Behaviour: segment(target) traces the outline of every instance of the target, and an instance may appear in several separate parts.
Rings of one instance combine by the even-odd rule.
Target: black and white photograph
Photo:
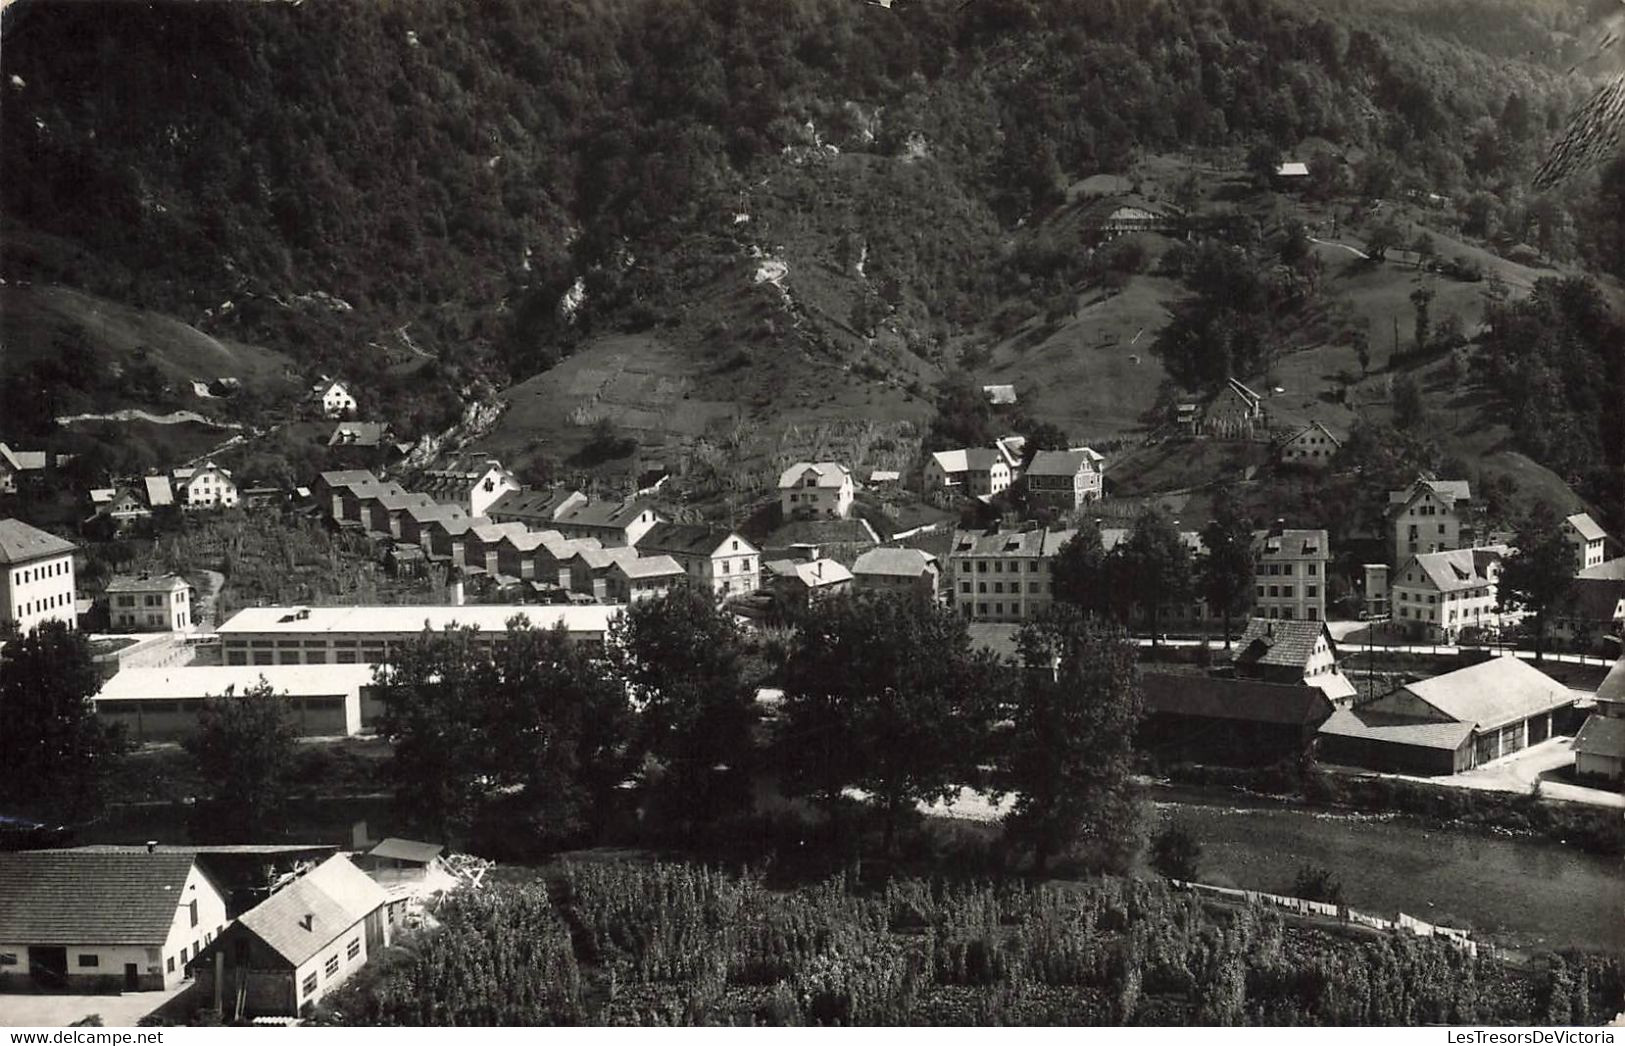
[[[1168,1028],[1389,1028],[1409,1042],[1609,1046],[1625,1019],[1625,0],[0,0],[0,1023],[14,1042],[156,1046],[392,1029],[565,1029],[579,1042],[614,1028],[1087,1028],[1110,1043],[1170,1042]]]

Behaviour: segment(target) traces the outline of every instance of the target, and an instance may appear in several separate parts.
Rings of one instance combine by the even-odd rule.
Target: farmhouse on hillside
[[[1029,504],[1048,506],[1062,512],[1073,512],[1102,497],[1104,457],[1089,448],[1085,447],[1065,451],[1039,450],[1025,470]]]
[[[1395,567],[1403,566],[1410,557],[1420,554],[1469,547],[1474,541],[1474,528],[1469,514],[1470,486],[1466,480],[1440,480],[1424,472],[1405,490],[1390,492],[1388,510],[1392,532]]]
[[[778,481],[782,516],[786,519],[805,517],[846,519],[852,508],[855,489],[850,469],[840,463],[826,462],[799,462],[788,467],[781,474]]]
[[[323,414],[328,417],[339,417],[354,414],[359,407],[356,400],[344,383],[325,378],[312,387],[312,398],[320,403]]]
[[[1283,440],[1279,450],[1282,463],[1318,468],[1328,468],[1343,442],[1321,423],[1316,421]]]

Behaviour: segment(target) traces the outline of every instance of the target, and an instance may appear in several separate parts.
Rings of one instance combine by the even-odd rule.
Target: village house
[[[852,587],[853,575],[846,567],[832,559],[820,559],[812,561],[778,560],[764,564],[768,587],[781,607],[805,608],[815,601],[847,591]]]
[[[649,503],[636,498],[625,501],[596,501],[574,505],[564,510],[554,522],[553,528],[567,538],[595,538],[604,547],[639,545],[643,537],[665,518]]]
[[[948,579],[954,608],[968,620],[992,622],[1021,622],[1040,615],[1052,602],[1050,568],[1055,555],[1077,531],[1073,530],[1051,531],[1034,528],[1025,530],[955,531],[950,547]]]
[[[167,573],[159,575],[117,576],[108,583],[105,590],[111,628],[115,631],[130,632],[184,632],[193,629],[192,606],[193,586],[178,574]]]
[[[1338,667],[1336,643],[1323,620],[1273,620],[1261,617],[1251,617],[1242,635],[1232,648],[1231,663],[1237,677],[1282,683],[1300,683],[1318,688],[1334,703],[1346,703],[1356,696],[1356,688]]]
[[[1025,470],[1028,504],[1048,506],[1062,512],[1074,512],[1087,503],[1101,499],[1103,490],[1103,457],[1091,449],[1086,447],[1065,451],[1042,450],[1037,452]]]
[[[217,466],[211,461],[201,466],[173,470],[173,489],[177,503],[187,510],[209,510],[235,507],[238,503],[238,489],[230,471]]]
[[[1576,573],[1602,564],[1605,559],[1606,532],[1587,514],[1582,512],[1568,516],[1563,522],[1563,534],[1574,549]]]
[[[341,488],[337,493],[338,509],[332,519],[342,528],[357,528],[367,530],[372,528],[374,509],[372,503],[381,498],[392,497],[408,499],[400,503],[399,509],[412,502],[426,504],[431,502],[425,495],[411,494],[398,483],[391,481],[373,481],[357,483]],[[381,534],[388,531],[374,531]]]
[[[375,449],[385,446],[390,442],[390,428],[387,422],[341,421],[335,425],[328,442],[329,448],[355,448],[364,450]]]
[[[663,595],[684,581],[686,574],[681,564],[667,554],[618,560],[611,566],[609,574],[609,591],[613,602],[630,603]]]
[[[1222,439],[1249,440],[1264,438],[1268,430],[1262,396],[1235,378],[1229,378],[1225,385],[1208,405],[1202,425],[1208,435]]]
[[[223,997],[231,1019],[261,1016],[296,1016],[340,985],[390,943],[386,890],[342,854],[335,854],[243,914],[207,948],[198,966],[200,987]]]
[[[636,545],[642,555],[668,555],[682,566],[690,581],[724,597],[748,594],[760,588],[759,552],[752,544],[734,532],[719,528],[715,529],[700,525],[663,523],[651,528]]]
[[[1435,642],[1453,642],[1464,629],[1498,629],[1504,620],[1497,608],[1497,585],[1507,546],[1491,546],[1426,553],[1411,558],[1392,576],[1390,599],[1394,621],[1410,637]]]
[[[1625,579],[1609,579],[1576,577],[1562,604],[1548,610],[1547,637],[1575,651],[1613,656],[1620,648],[1619,643],[1625,618]]]
[[[1573,744],[1576,774],[1582,777],[1614,782],[1625,782],[1625,653],[1621,653],[1596,692],[1596,711],[1586,719]]]
[[[356,400],[344,383],[325,378],[312,387],[312,398],[320,403],[324,415],[328,417],[339,417],[354,414],[358,407]]]
[[[47,451],[28,451],[15,449],[0,441],[0,495],[16,494],[29,485],[43,482],[48,472],[49,455]],[[58,456],[58,464],[63,460],[63,456]]]
[[[981,385],[981,390],[986,401],[992,406],[1014,406],[1018,401],[1018,395],[1014,386],[1010,384]]]
[[[598,548],[603,546],[595,539],[567,539],[557,531],[526,531],[505,534],[496,544],[496,574],[505,581],[537,581],[553,587],[569,589],[569,576],[563,565],[578,549],[586,547]]]
[[[354,736],[371,722],[377,701],[373,693],[373,677],[370,663],[306,665],[298,664],[253,666],[231,665],[191,665],[164,667],[125,668],[106,681],[92,700],[98,717],[125,726],[128,738],[137,743],[180,742],[199,731],[199,714],[209,699],[240,695],[264,682],[279,696],[298,737]]]
[[[827,462],[798,462],[781,472],[778,483],[782,516],[786,519],[802,517],[847,518],[854,502],[855,488],[850,470],[841,463]]]
[[[76,545],[18,520],[9,518],[0,520],[0,624],[13,624],[21,634],[26,634],[47,621],[58,621],[73,630],[77,621],[74,556]]]
[[[1317,420],[1285,439],[1279,449],[1281,463],[1318,468],[1328,467],[1342,445],[1343,441]]]
[[[398,541],[403,539],[405,514],[409,508],[429,509],[438,507],[426,494],[411,492],[391,493],[394,485],[371,487],[360,486],[352,488],[358,508],[359,521],[369,534],[389,537]]]
[[[469,515],[463,505],[452,503],[435,503],[431,504],[411,504],[402,509],[398,518],[400,532],[396,537],[401,542],[425,547],[431,536],[433,528],[443,521],[453,519],[465,518]]]
[[[189,976],[187,966],[227,925],[226,897],[217,883],[200,865],[195,851],[183,849],[105,849],[97,848],[0,853],[0,991],[67,990],[77,992],[154,991],[176,988]]]
[[[1325,619],[1326,585],[1330,560],[1328,531],[1317,529],[1289,529],[1278,523],[1274,528],[1254,534],[1255,566],[1254,615],[1271,619],[1320,621]]]
[[[430,551],[437,558],[443,556],[456,565],[466,570],[482,570],[491,574],[500,573],[500,553],[504,540],[529,533],[524,523],[514,522],[496,523],[477,516],[458,519],[437,521],[431,531]]]
[[[244,608],[218,628],[224,665],[371,664],[387,662],[392,645],[455,626],[470,626],[480,630],[475,644],[491,651],[506,641],[509,620],[517,615],[527,618],[538,630],[563,625],[573,642],[601,648],[616,610],[599,606],[400,605],[325,607],[272,606]]]
[[[459,567],[466,567],[466,544],[470,531],[479,526],[492,525],[488,517],[459,516],[434,520],[429,524],[421,550],[426,560],[449,563]]]
[[[568,574],[569,583],[565,586],[572,592],[587,596],[600,603],[613,603],[613,581],[610,570],[618,563],[637,561],[640,552],[635,548],[618,546],[613,548],[579,549],[563,561],[562,567]]]
[[[1389,492],[1388,512],[1392,531],[1395,567],[1401,566],[1414,555],[1470,547],[1474,541],[1473,525],[1469,515],[1470,487],[1466,480],[1438,480],[1424,473],[1406,490]]]
[[[939,597],[940,569],[937,557],[922,550],[910,548],[874,548],[858,556],[851,570],[854,590],[860,592],[904,593],[935,603]]]
[[[1361,767],[1382,772],[1434,775],[1457,774],[1537,744],[1561,730],[1576,701],[1576,693],[1518,657],[1497,657],[1435,677],[1412,682],[1370,702],[1336,710],[1320,729],[1320,759],[1329,764]]]
[[[379,478],[369,470],[353,469],[349,470],[330,470],[321,472],[311,487],[312,498],[320,507],[324,515],[335,521],[343,517],[342,499],[345,492],[357,486],[375,487],[381,484]]]
[[[1103,243],[1129,233],[1147,232],[1165,235],[1177,235],[1182,231],[1183,219],[1178,209],[1150,202],[1139,196],[1128,195],[1101,198],[1084,205],[1080,210],[1079,221],[1086,240],[1095,243]]]
[[[934,452],[926,463],[924,471],[924,491],[927,497],[940,503],[947,503],[959,498],[988,498],[1003,492],[1012,484],[1014,474],[1008,460],[1000,449],[980,447]]]
[[[119,530],[123,530],[138,521],[151,518],[151,510],[141,492],[131,486],[115,489],[110,498],[97,507],[97,513],[111,519]]]
[[[495,459],[476,455],[457,455],[423,473],[417,487],[439,504],[459,506],[469,516],[488,515],[489,507],[505,494],[522,489],[518,480]]]
[[[505,492],[487,507],[485,514],[498,523],[519,522],[533,529],[546,529],[551,527],[559,517],[571,509],[587,504],[588,498],[578,491],[561,488],[542,490],[522,489]]]

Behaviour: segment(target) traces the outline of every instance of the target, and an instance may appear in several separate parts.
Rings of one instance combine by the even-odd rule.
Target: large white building
[[[700,585],[723,597],[748,594],[760,588],[760,551],[748,541],[732,531],[697,525],[659,523],[637,541],[638,554],[646,556],[669,556],[682,566],[691,583]]]
[[[110,626],[117,631],[153,632],[158,631],[182,632],[191,630],[195,623],[192,616],[192,586],[185,578],[175,574],[164,574],[157,576],[116,577],[107,585],[106,590]]]
[[[92,701],[97,714],[103,719],[124,725],[128,736],[137,743],[181,741],[197,732],[199,713],[208,699],[242,694],[264,683],[283,700],[288,719],[301,737],[353,736],[376,718],[379,708],[373,689],[374,676],[371,664],[197,665],[123,669],[106,682]]]
[[[540,631],[562,624],[573,641],[601,646],[619,607],[588,605],[428,605],[336,607],[260,607],[244,609],[218,628],[225,665],[364,664],[387,662],[393,645],[419,638],[425,632],[439,633],[454,626],[471,626],[479,629],[478,643],[490,651],[505,642],[510,619],[521,615]]]
[[[0,520],[0,608],[0,623],[14,624],[24,635],[46,621],[60,621],[71,629],[75,627],[77,616],[75,600],[74,544],[15,519]]]
[[[1563,534],[1574,549],[1576,572],[1597,566],[1605,561],[1606,532],[1587,514],[1582,512],[1566,517],[1563,523]]]
[[[1473,528],[1468,513],[1470,486],[1466,480],[1438,480],[1423,474],[1407,490],[1390,492],[1388,509],[1391,522],[1395,567],[1402,566],[1412,556],[1433,552],[1471,547],[1473,540]]]
[[[1269,619],[1321,621],[1325,619],[1325,589],[1330,558],[1328,533],[1323,530],[1277,528],[1255,534],[1255,597],[1254,616]]]
[[[1075,530],[1050,531],[1031,529],[1027,530],[957,531],[950,546],[948,581],[954,608],[968,620],[983,622],[1020,622],[1040,615],[1052,602],[1051,564],[1058,551],[1076,534]]]
[[[238,488],[230,472],[207,461],[202,467],[176,469],[173,474],[175,501],[185,509],[214,509],[235,507],[238,503]]]
[[[1426,553],[1409,558],[1392,577],[1390,587],[1391,618],[1409,635],[1434,641],[1454,641],[1464,628],[1499,628],[1504,618],[1497,609],[1497,587],[1503,560],[1509,549],[1504,545]]]

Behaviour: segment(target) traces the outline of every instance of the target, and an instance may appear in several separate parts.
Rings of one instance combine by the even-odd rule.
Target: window
[[[313,972],[303,980],[301,987],[301,991],[303,995],[309,995],[315,992],[317,985],[317,974]]]
[[[1263,597],[1265,594],[1265,586],[1259,585],[1256,589],[1256,597]]]
[[[340,965],[340,960],[339,955],[335,954],[329,957],[325,965],[325,975],[329,978],[333,977],[338,972]]]
[[[1317,576],[1317,564],[1313,563],[1306,564],[1306,571],[1308,576]]]
[[[1318,594],[1318,585],[1307,585],[1305,594],[1309,597],[1316,597]]]
[[[351,940],[348,945],[347,950],[347,958],[353,960],[359,955],[361,946],[359,937]]]
[[[1282,596],[1285,597],[1290,598],[1294,596],[1294,586],[1290,585],[1282,585]]]
[[[175,972],[175,956],[171,956],[167,958],[166,967],[166,972],[171,974]]]
[[[970,594],[972,591],[972,585],[970,581],[961,582],[960,591],[964,594]]]
[[[987,582],[977,582],[977,590],[979,594],[987,594]]]
[[[87,953],[82,953],[78,955],[78,966],[84,968],[91,968],[99,966],[99,955]]]

